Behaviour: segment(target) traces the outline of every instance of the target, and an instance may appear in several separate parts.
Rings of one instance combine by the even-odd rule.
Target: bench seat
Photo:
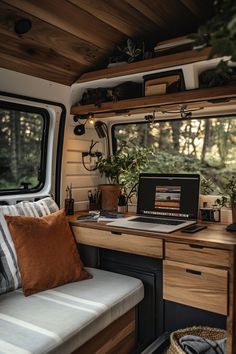
[[[12,353],[13,354],[40,354],[44,353],[63,354],[71,353],[81,346],[114,321],[134,307],[143,299],[144,293],[142,282],[134,278],[93,268],[86,268],[93,275],[92,279],[79,282],[71,283],[27,297],[24,296],[21,289],[0,296],[0,354]]]

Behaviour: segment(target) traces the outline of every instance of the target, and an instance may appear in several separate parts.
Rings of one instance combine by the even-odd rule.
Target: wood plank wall
[[[97,189],[98,184],[104,182],[97,170],[89,172],[83,167],[82,160],[82,152],[89,151],[91,140],[98,142],[93,150],[93,151],[99,151],[105,154],[105,144],[104,139],[99,139],[94,128],[86,123],[86,135],[78,136],[74,134],[74,127],[78,124],[74,122],[72,117],[68,117],[66,125],[64,144],[62,179],[61,202],[61,207],[64,207],[64,200],[66,196],[65,189],[66,191],[66,186],[72,184],[72,194],[76,204],[74,206],[75,210],[88,210],[88,191]],[[90,158],[85,156],[85,164],[90,170]]]

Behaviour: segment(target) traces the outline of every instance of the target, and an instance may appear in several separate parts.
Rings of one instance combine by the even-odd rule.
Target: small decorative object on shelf
[[[146,75],[143,77],[144,81],[144,96],[161,95],[159,94],[172,93],[186,90],[185,89],[185,84],[182,69],[177,69],[179,70],[175,70],[158,73],[149,75]]]
[[[184,51],[191,50],[193,49],[193,46],[194,40],[187,36],[180,36],[182,37],[178,37],[163,41],[157,43],[154,49],[155,56],[168,55],[173,54]]]
[[[102,87],[94,88],[89,88],[83,93],[82,98],[79,102],[80,105],[94,104],[95,106],[100,107],[103,102],[114,102],[127,99],[141,97],[142,95],[142,84],[130,81],[127,81],[116,86],[107,88],[100,88]]]
[[[74,199],[72,197],[72,185],[71,183],[69,187],[67,184],[66,192],[65,207],[65,211],[66,215],[73,215],[74,213]]]
[[[201,220],[203,221],[216,222],[220,222],[221,220],[221,210],[220,208],[208,207],[204,207],[200,209],[201,216]]]
[[[128,38],[126,42],[123,46],[118,46],[118,50],[126,56],[127,58],[128,63],[138,60],[142,59],[142,55],[144,52],[144,46],[143,42],[141,43],[135,43],[133,39],[129,38]]]
[[[153,44],[149,43],[146,43],[142,40],[137,40],[130,38],[129,37],[126,41],[117,46],[113,53],[113,55],[109,57],[109,62],[108,67],[109,67],[121,64],[130,63],[147,59],[153,58],[154,56]]]

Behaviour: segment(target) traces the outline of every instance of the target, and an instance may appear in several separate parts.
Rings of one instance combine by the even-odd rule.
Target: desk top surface
[[[225,230],[227,225],[219,223],[204,223],[208,228],[192,234],[184,233],[180,231],[173,232],[168,234],[159,232],[153,232],[136,230],[132,229],[112,227],[106,224],[109,222],[85,221],[77,221],[77,217],[80,213],[76,213],[75,215],[67,217],[70,222],[71,226],[83,227],[100,230],[112,232],[117,232],[121,233],[146,237],[157,238],[172,242],[181,242],[186,243],[199,244],[210,247],[225,249],[236,249],[236,232],[229,232]]]

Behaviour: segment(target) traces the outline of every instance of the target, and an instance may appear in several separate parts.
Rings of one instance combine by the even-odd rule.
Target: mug
[[[201,220],[203,221],[216,222],[220,222],[221,220],[221,211],[220,209],[208,208],[201,208],[200,210],[201,216]]]

